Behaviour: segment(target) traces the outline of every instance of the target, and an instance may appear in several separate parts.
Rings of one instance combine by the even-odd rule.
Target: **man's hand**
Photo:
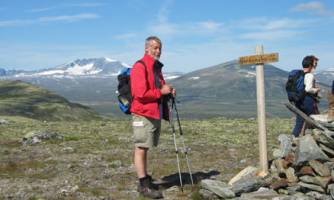
[[[173,96],[174,97],[176,97],[176,91],[173,87],[171,93]]]
[[[163,95],[167,95],[171,93],[172,89],[170,85],[169,84],[165,84],[165,86],[164,84],[160,90],[161,94]]]

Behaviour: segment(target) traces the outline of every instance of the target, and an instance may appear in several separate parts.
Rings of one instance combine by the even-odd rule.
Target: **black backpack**
[[[132,97],[131,92],[130,77],[131,69],[133,68],[124,68],[120,73],[118,76],[118,90],[117,88],[118,96],[118,103],[119,107],[123,113],[127,114],[131,114],[130,109],[131,109]],[[142,60],[136,61],[140,63],[144,66],[146,73],[146,65]]]
[[[294,103],[301,102],[304,98],[306,94],[305,90],[304,79],[305,74],[303,70],[291,70],[288,75],[288,79],[286,83],[286,90],[288,98],[291,103]]]

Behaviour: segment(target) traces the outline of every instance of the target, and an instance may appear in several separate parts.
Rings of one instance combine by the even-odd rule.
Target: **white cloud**
[[[35,23],[35,20],[24,20],[18,19],[16,20],[8,20],[0,21],[0,28],[3,27],[12,27],[16,26],[29,25]]]
[[[174,2],[173,0],[165,0],[160,8],[158,12],[158,22],[163,23],[168,21],[168,16],[170,7],[171,7]]]
[[[64,6],[73,7],[98,7],[106,5],[105,3],[99,3],[97,2],[93,3],[89,2],[91,3],[84,3],[68,4],[64,4]]]
[[[199,24],[200,28],[201,28],[208,31],[214,31],[212,32],[219,30],[222,24],[214,21],[205,21],[203,22],[199,22]]]
[[[148,32],[155,34],[155,35],[168,36],[177,35],[175,34],[180,33],[179,30],[181,30],[178,26],[177,24],[174,24],[166,22],[158,22],[148,27]]]
[[[238,38],[250,40],[261,41],[288,41],[294,39],[298,36],[299,39],[306,35],[301,34],[306,32],[310,27],[318,22],[316,19],[300,19],[282,18],[278,18],[274,19],[265,17],[260,18],[253,18],[237,21],[228,24],[232,32],[237,33],[234,35]]]
[[[232,22],[231,26],[237,27],[241,29],[256,30],[263,30],[268,31],[277,30],[296,29],[306,27],[315,22],[315,20],[294,19],[286,18],[273,19],[265,17],[260,17],[262,18],[253,18]]]
[[[54,16],[42,17],[38,19],[38,21],[43,22],[50,22],[57,21],[72,22],[79,21],[87,19],[95,19],[100,17],[99,15],[90,13],[81,13],[83,14],[73,15],[68,15]]]
[[[60,9],[67,8],[76,7],[87,8],[94,7],[98,7],[106,5],[107,4],[101,3],[99,3],[95,2],[97,3],[84,3],[68,4],[64,4],[53,6],[41,8],[35,8],[27,10],[25,11],[28,12],[43,12],[47,11]]]
[[[59,8],[57,7],[46,7],[42,8],[35,8],[27,10],[26,11],[26,12],[30,12],[34,13],[37,12],[41,12],[53,10]]]
[[[303,12],[312,13],[323,16],[334,16],[334,11],[327,9],[323,3],[319,1],[313,1],[311,2],[298,4],[292,8],[292,11],[299,12]],[[310,11],[312,12],[309,12]]]
[[[293,30],[278,30],[274,31],[268,31],[250,32],[242,34],[239,36],[241,39],[245,39],[263,41],[272,41],[286,39],[290,39],[295,37],[299,35],[301,35],[301,31]]]
[[[114,36],[115,39],[124,40],[135,38],[138,36],[136,33],[124,33],[126,34],[122,34]]]
[[[10,20],[0,21],[0,28],[3,27],[11,27],[29,25],[39,23],[43,22],[43,23],[60,21],[65,22],[74,22],[84,20],[95,19],[100,17],[99,15],[92,13],[80,13],[82,14],[72,15],[50,16],[41,17],[36,19],[23,20],[23,19]]]

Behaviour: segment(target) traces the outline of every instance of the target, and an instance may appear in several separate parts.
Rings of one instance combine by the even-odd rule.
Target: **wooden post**
[[[259,144],[260,166],[260,170],[258,174],[260,176],[266,176],[268,173],[268,169],[267,146],[266,140],[265,107],[265,100],[264,77],[264,63],[274,62],[278,62],[278,53],[264,54],[262,45],[258,45],[256,48],[256,55],[240,57],[239,62],[240,65],[256,65],[256,76],[257,98],[257,114],[259,137],[258,135]]]
[[[265,111],[265,100],[264,79],[264,66],[262,63],[256,65],[256,75],[257,97],[257,108],[258,124],[259,138],[258,136],[259,141],[259,145],[260,165],[260,171],[259,175],[264,176],[268,174],[268,165],[266,136]],[[262,55],[263,53],[263,46],[259,44],[256,48],[256,55]]]

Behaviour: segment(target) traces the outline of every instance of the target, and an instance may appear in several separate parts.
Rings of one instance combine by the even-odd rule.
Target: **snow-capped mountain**
[[[103,113],[118,110],[115,106],[115,101],[117,101],[116,92],[118,83],[117,78],[118,73],[125,67],[131,67],[131,66],[122,62],[108,58],[91,58],[87,59],[78,59],[74,61],[51,68],[34,71],[10,70],[0,69],[0,79],[19,80],[25,81],[44,88],[61,95],[74,102],[82,103],[82,104],[90,106]],[[170,83],[172,79],[180,77],[184,73],[177,72],[164,73],[164,77],[167,82]]]
[[[72,62],[65,64],[60,65],[53,68],[45,69],[37,71],[26,71],[15,74],[13,74],[16,78],[23,77],[52,77],[56,78],[75,77],[79,76],[80,77],[85,76],[101,77],[116,76],[119,72],[119,71],[125,67],[131,67],[126,64],[119,61],[108,58],[90,58],[88,59],[78,59]]]
[[[99,78],[112,77],[116,77],[123,68],[126,67],[131,68],[131,66],[125,63],[115,60],[108,58],[90,58],[88,59],[78,59],[72,62],[65,64],[60,65],[52,68],[44,69],[36,71],[26,71],[6,70],[0,67],[0,77],[6,77],[19,79],[22,78],[61,78],[90,77]],[[167,73],[163,73],[166,80],[171,80],[179,77],[184,73],[180,72],[171,72]]]

